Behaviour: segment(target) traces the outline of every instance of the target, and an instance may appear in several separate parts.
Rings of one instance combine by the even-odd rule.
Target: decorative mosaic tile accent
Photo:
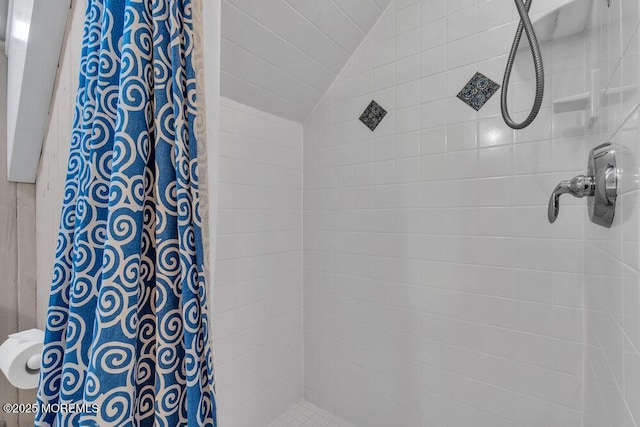
[[[363,123],[373,132],[378,125],[388,112],[378,104],[373,100],[372,100],[360,117],[359,120]]]
[[[500,87],[500,85],[496,83],[481,73],[477,72],[458,94],[457,97],[477,111],[497,92]]]

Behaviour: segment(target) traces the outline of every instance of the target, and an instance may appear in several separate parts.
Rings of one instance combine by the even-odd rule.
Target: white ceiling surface
[[[390,0],[222,0],[222,56],[221,95],[269,113],[300,122],[306,118],[382,13]]]

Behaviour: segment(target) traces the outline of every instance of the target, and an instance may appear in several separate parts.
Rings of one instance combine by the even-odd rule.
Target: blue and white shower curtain
[[[87,0],[79,81],[61,224],[59,232],[38,395],[37,426],[216,426],[212,354],[207,309],[206,169],[200,28],[201,0]]]

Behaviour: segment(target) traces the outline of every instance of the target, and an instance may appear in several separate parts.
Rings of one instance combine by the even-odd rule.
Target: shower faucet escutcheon
[[[554,223],[559,215],[559,201],[561,194],[569,194],[577,198],[587,197],[589,215],[592,222],[607,228],[611,227],[615,212],[619,174],[616,161],[616,153],[614,147],[609,143],[605,143],[591,150],[590,155],[587,175],[579,175],[568,181],[561,181],[554,190],[550,198],[548,206],[548,219],[550,223]]]

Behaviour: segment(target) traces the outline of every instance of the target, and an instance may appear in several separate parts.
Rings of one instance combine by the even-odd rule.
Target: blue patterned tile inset
[[[495,94],[500,87],[500,85],[496,83],[481,73],[477,72],[458,94],[457,97],[477,111]]]
[[[373,132],[378,125],[388,112],[378,104],[373,100],[372,100],[360,117],[359,120],[364,124]]]

